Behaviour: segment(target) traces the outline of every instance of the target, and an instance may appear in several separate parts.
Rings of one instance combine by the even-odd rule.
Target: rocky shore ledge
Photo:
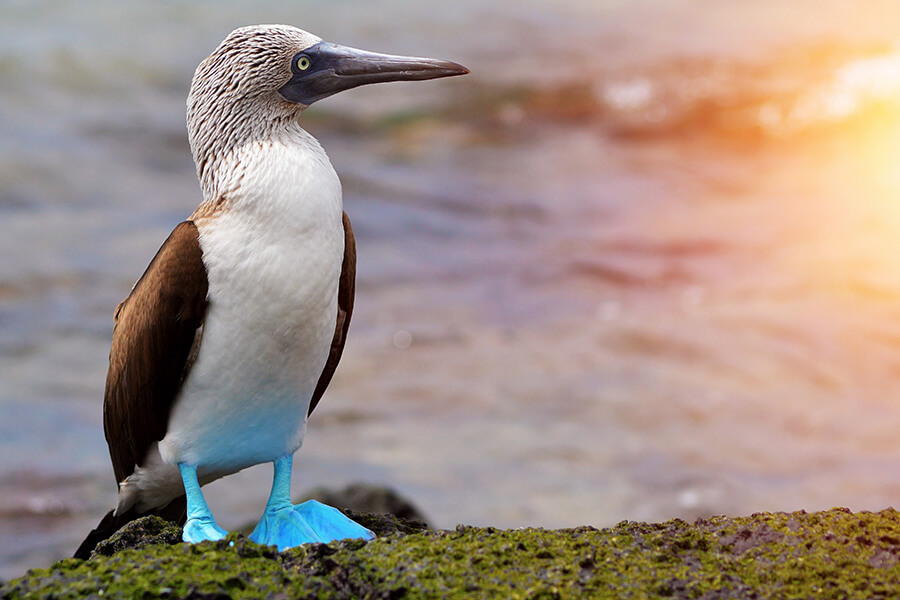
[[[190,545],[180,542],[180,528],[152,516],[133,522],[99,547],[90,560],[65,559],[47,569],[34,569],[0,587],[0,598],[335,598],[704,598],[895,598],[900,596],[900,513],[892,509],[871,513],[834,509],[825,512],[763,513],[737,518],[715,517],[690,523],[674,520],[658,524],[624,522],[602,531],[589,527],[554,530],[530,529],[505,530],[462,526],[450,531],[431,531],[424,523],[380,515],[346,512],[378,534],[378,540],[311,544],[280,553],[233,533],[224,541]]]

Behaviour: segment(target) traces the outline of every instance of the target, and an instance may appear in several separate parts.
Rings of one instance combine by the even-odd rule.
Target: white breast
[[[326,360],[335,329],[338,285],[344,248],[340,181],[323,150],[312,137],[298,129],[290,139],[245,147],[230,160],[232,179],[226,195],[227,209],[213,218],[197,223],[209,282],[209,302],[199,355],[171,414],[168,432],[159,449],[163,463],[186,462],[199,465],[200,473],[222,475],[296,451],[302,442],[310,399]]]

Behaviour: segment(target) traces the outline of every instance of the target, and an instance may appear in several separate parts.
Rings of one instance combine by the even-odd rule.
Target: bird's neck
[[[198,169],[204,200],[194,213],[193,220],[200,220],[217,216],[222,211],[236,211],[257,224],[269,223],[276,224],[286,216],[298,212],[299,223],[324,210],[331,219],[334,209],[340,215],[341,196],[340,183],[326,154],[316,139],[305,131],[294,120],[265,136],[252,138],[221,152],[206,155],[202,164],[198,159]]]
[[[221,94],[208,101],[207,95],[195,94],[193,90],[188,99],[187,114],[188,137],[205,203],[222,202],[222,197],[234,192],[234,175],[240,166],[240,157],[255,146],[260,146],[283,139],[288,139],[302,131],[297,121],[300,111],[296,105],[277,100],[257,97],[245,98],[231,94]]]
[[[189,127],[189,138],[205,205],[218,206],[231,200],[241,188],[249,164],[248,157],[262,151],[273,143],[290,143],[295,139],[301,139],[308,136],[297,123],[295,116],[286,116],[282,119],[256,120],[252,117],[235,119],[228,127],[210,131]]]

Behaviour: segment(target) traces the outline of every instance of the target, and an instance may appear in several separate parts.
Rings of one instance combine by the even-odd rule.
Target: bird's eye
[[[303,71],[307,70],[311,64],[310,57],[303,55],[298,57],[296,61],[296,65],[299,71]]]

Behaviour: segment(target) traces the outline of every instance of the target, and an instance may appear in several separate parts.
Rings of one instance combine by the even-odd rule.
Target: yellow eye
[[[309,57],[305,56],[300,56],[296,62],[297,68],[302,71],[306,70],[310,67],[311,63]]]

